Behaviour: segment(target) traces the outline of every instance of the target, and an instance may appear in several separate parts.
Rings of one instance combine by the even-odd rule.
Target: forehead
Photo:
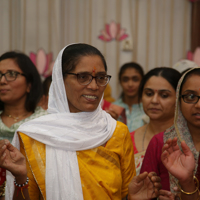
[[[85,71],[92,72],[93,70],[100,71],[105,71],[104,63],[103,62],[100,56],[94,55],[92,56],[82,56],[79,61],[75,67],[75,72],[83,71],[84,73]]]
[[[144,86],[144,90],[145,88],[149,88],[155,90],[174,90],[174,89],[168,81],[164,78],[159,76],[160,77],[154,76],[153,76],[150,78],[149,79]]]
[[[22,72],[18,65],[17,64],[13,59],[7,59],[0,61],[0,71],[3,72],[9,70],[13,70]]]
[[[187,79],[183,85],[182,87],[182,91],[189,90],[199,91],[200,87],[200,76],[198,75],[191,75],[191,76],[187,78]]]
[[[125,76],[129,77],[136,76],[142,76],[140,74],[136,69],[132,68],[127,68],[122,74],[121,76]]]

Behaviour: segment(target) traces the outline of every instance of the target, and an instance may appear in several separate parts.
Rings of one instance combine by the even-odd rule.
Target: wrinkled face
[[[89,112],[93,111],[97,108],[99,104],[106,86],[99,86],[96,84],[96,80],[94,79],[87,85],[81,85],[77,80],[77,76],[73,75],[67,74],[64,79],[64,82],[68,101],[70,112]],[[102,61],[100,57],[98,56],[85,56],[81,58],[79,62],[71,73],[88,73],[94,76],[101,75],[106,75],[106,72]]]
[[[181,97],[180,104],[180,108],[182,112],[182,113],[186,120],[189,128],[191,126],[196,127],[200,127],[200,101],[199,101],[195,104],[193,104],[185,103]],[[193,95],[199,95],[200,97],[200,76],[196,75],[191,75],[186,81],[182,87],[181,95],[190,95],[192,99]]]
[[[27,82],[25,76],[19,74],[16,79],[16,80],[8,82],[5,78],[5,76],[2,77],[0,81],[0,98],[2,102],[6,105],[6,104],[10,104],[14,105],[15,104],[19,104],[20,102],[25,103],[26,97],[27,97],[27,93],[30,92],[30,84],[27,84]],[[13,59],[5,59],[0,62],[0,73],[5,73],[9,71],[14,71],[18,72],[23,73],[21,69],[18,66]]]
[[[153,120],[168,120],[174,117],[175,106],[176,94],[174,89],[168,81],[162,77],[152,76],[146,83],[144,86],[142,97],[143,108],[146,114]]]
[[[141,75],[138,72],[138,71],[132,68],[127,68],[121,76],[121,78],[120,82],[123,90],[124,96],[131,97],[139,96],[138,95],[138,90],[140,83],[142,79]]]

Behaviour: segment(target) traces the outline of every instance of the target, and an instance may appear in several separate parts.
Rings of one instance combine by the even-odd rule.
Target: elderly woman
[[[101,101],[104,90],[111,77],[107,73],[107,66],[104,58],[100,51],[90,45],[84,44],[74,44],[66,47],[60,52],[57,58],[53,69],[52,82],[50,87],[48,111],[50,114],[31,121],[21,126],[14,138],[12,146],[7,140],[0,141],[0,165],[12,173],[7,176],[8,184],[6,195],[6,199],[45,199],[50,200],[57,199],[61,200],[68,199],[116,199],[147,199],[157,196],[160,185],[160,179],[153,173],[145,173],[135,178],[135,173],[133,147],[128,129],[125,125],[120,122],[116,122],[111,116],[101,109]]]
[[[32,119],[36,118],[48,113],[41,108],[37,106],[38,103],[42,95],[41,85],[42,86],[39,74],[36,68],[28,56],[20,52],[11,51],[5,53],[0,56],[0,139],[7,139],[11,142],[13,138],[15,132],[20,125]],[[5,169],[0,169],[0,185],[5,184]],[[4,195],[4,189],[2,185],[0,188],[0,197]]]

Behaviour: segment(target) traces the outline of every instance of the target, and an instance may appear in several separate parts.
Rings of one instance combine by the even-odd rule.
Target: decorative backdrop
[[[20,50],[29,55],[32,52],[36,53],[42,48],[46,54],[52,52],[53,59],[54,61],[60,49],[70,43],[79,42],[88,43],[95,46],[102,51],[106,58],[108,66],[108,73],[112,75],[111,84],[113,96],[117,98],[120,91],[117,76],[120,67],[123,63],[133,61],[140,63],[146,72],[150,69],[160,66],[171,66],[180,59],[186,57],[186,54],[190,47],[191,9],[191,2],[187,0],[90,0],[4,0],[0,0],[0,54],[9,50]]]

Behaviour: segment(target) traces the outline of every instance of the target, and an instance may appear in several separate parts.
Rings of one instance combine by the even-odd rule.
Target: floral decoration
[[[52,73],[52,69],[54,64],[53,57],[53,53],[51,52],[47,54],[45,52],[42,48],[38,50],[37,53],[35,53],[31,52],[29,56],[32,61],[35,65],[40,75],[45,78],[51,75]]]
[[[120,23],[117,23],[113,21],[109,24],[105,24],[105,29],[103,30],[101,30],[101,34],[98,38],[104,41],[108,42],[114,40],[121,41],[127,38],[128,36],[129,35],[125,33],[126,31],[126,29],[122,28],[121,27]]]
[[[199,67],[200,65],[200,47],[197,47],[195,51],[194,52],[193,54],[191,51],[188,51],[187,53],[187,59],[192,61],[195,62]]]

